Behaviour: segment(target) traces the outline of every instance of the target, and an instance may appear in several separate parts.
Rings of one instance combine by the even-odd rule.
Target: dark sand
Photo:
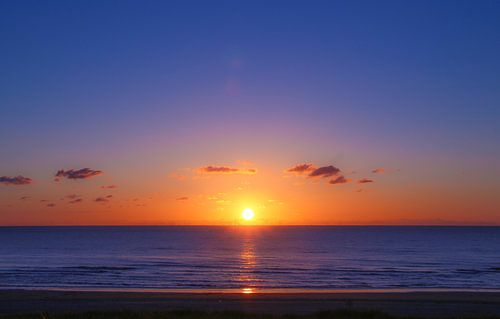
[[[396,315],[427,316],[451,316],[500,315],[500,292],[346,292],[324,293],[255,293],[251,294],[231,293],[182,293],[160,292],[124,292],[80,291],[0,290],[0,314],[14,314],[47,312],[51,313],[97,311],[132,310],[182,310],[239,311],[257,313],[288,314],[305,314],[326,310],[335,310],[348,308],[359,310],[377,310]]]

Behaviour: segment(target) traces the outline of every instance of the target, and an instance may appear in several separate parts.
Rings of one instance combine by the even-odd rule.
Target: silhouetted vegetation
[[[100,311],[76,313],[45,313],[12,315],[0,315],[0,319],[416,319],[420,317],[401,316],[397,316],[378,311],[362,311],[345,309],[347,310],[324,311],[306,315],[294,315],[290,314],[280,315],[250,313],[226,311],[220,312],[188,311],[190,310],[180,311]],[[491,316],[469,317],[454,317],[452,318],[483,319],[500,319],[500,316]]]

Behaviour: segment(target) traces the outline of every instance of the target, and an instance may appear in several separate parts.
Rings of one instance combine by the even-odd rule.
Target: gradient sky
[[[0,225],[173,224],[239,224],[244,207],[256,210],[255,224],[500,224],[500,1],[0,1]],[[299,171],[286,171],[301,164],[312,164]]]

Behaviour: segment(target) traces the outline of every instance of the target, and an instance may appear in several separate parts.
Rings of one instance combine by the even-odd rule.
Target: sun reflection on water
[[[241,291],[244,294],[251,294],[255,292],[254,289],[255,288],[247,287],[246,288],[242,288]]]
[[[254,239],[251,233],[246,233],[243,239],[241,248],[240,257],[240,269],[237,281],[241,283],[244,287],[241,288],[241,292],[245,294],[250,294],[255,292],[255,288],[251,286],[253,286],[256,280],[254,273],[254,270],[257,266],[256,253],[255,248],[255,244]]]

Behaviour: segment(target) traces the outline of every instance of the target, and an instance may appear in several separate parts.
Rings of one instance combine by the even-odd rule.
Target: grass
[[[326,311],[305,315],[278,315],[223,311],[221,312],[197,311],[102,311],[75,313],[45,313],[14,315],[0,315],[0,319],[416,319],[419,317],[395,316],[377,311],[369,311],[347,310]],[[483,316],[479,317],[454,317],[457,318],[480,319],[500,319],[500,316]]]

